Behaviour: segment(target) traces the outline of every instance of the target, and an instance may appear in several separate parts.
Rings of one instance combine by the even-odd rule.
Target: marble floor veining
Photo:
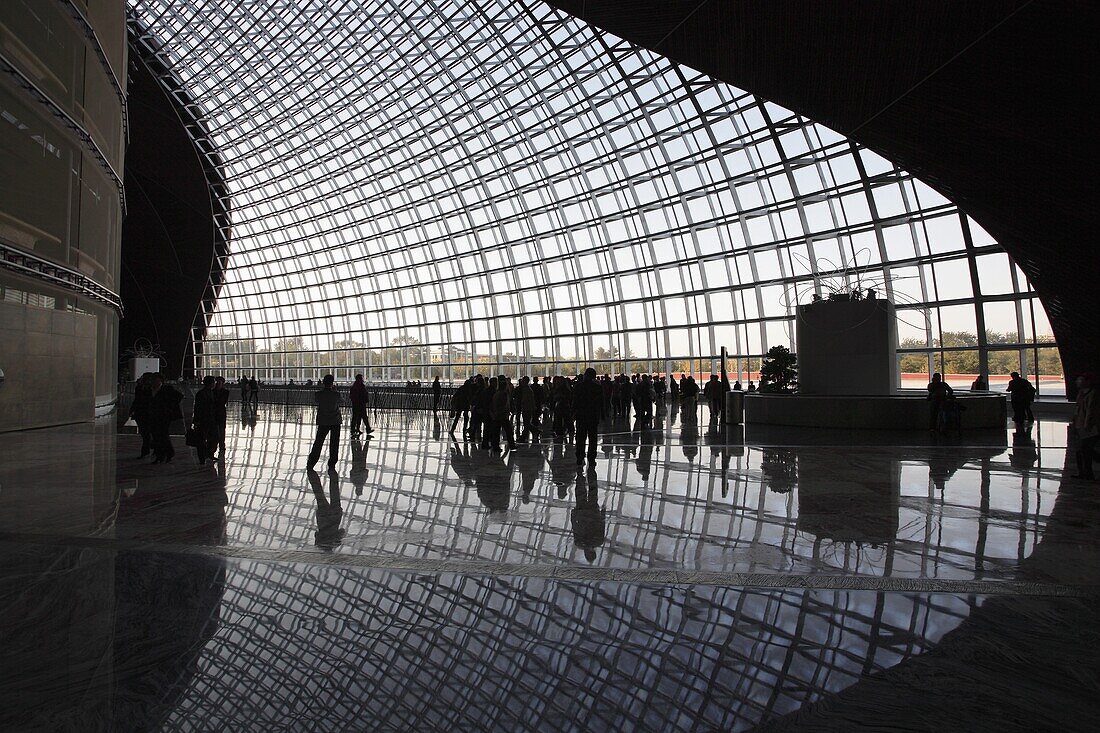
[[[422,414],[380,414],[370,441],[345,441],[337,474],[307,474],[303,463],[312,435],[310,411],[264,407],[231,423],[224,463],[199,466],[176,435],[178,459],[167,467],[136,460],[138,440],[112,422],[0,435],[0,617],[5,663],[0,674],[0,729],[23,730],[611,730],[1091,729],[1097,705],[1100,486],[1066,479],[1066,423],[1046,419],[1029,429],[944,440],[931,436],[730,429],[663,416],[651,430],[624,422],[603,425],[596,468],[577,471],[571,445],[542,440],[500,455],[451,437],[445,426]]]

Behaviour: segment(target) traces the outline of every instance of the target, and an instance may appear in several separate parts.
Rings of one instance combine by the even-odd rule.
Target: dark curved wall
[[[1096,229],[1096,189],[1087,151],[1095,147],[1087,108],[1092,98],[1098,57],[1095,33],[1099,12],[1095,3],[1046,0],[1002,2],[881,2],[874,0],[734,2],[723,0],[547,0],[551,4],[616,35],[796,111],[866,145],[922,178],[973,216],[999,242],[1029,276],[1046,307],[1069,377],[1100,366],[1100,320],[1096,316],[1096,288],[1100,280],[1100,258],[1092,242]]]
[[[128,211],[122,230],[121,294],[126,314],[120,324],[120,351],[132,347],[138,338],[145,338],[158,347],[166,361],[165,372],[171,377],[179,376],[191,344],[191,330],[199,304],[206,291],[212,267],[217,232],[207,178],[197,152],[176,111],[175,103],[152,76],[140,48],[131,42],[129,100],[130,136],[125,177]]]

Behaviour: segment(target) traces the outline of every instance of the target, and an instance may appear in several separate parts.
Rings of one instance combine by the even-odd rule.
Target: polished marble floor
[[[1066,479],[1067,427],[1064,421],[948,439],[927,435],[721,428],[671,412],[645,431],[625,421],[603,425],[597,466],[578,472],[571,445],[542,440],[499,455],[451,437],[445,427],[424,414],[379,414],[370,441],[345,441],[337,474],[307,474],[303,459],[313,435],[309,410],[265,407],[233,416],[224,463],[199,466],[177,435],[177,460],[166,467],[139,461],[137,436],[117,431],[116,421],[0,435],[0,619],[5,663],[0,671],[0,729],[25,730],[773,730],[1092,730],[1100,698],[1100,485]]]

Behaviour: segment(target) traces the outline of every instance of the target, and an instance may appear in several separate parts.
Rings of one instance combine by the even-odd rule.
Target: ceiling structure
[[[1097,4],[1082,1],[1006,0],[976,3],[937,2],[905,3],[841,0],[807,5],[787,2],[721,2],[717,0],[546,0],[550,4],[671,59],[780,103],[872,148],[918,176],[964,209],[1000,242],[1031,280],[1048,311],[1069,378],[1100,364],[1100,329],[1091,292],[1100,275],[1100,260],[1094,247],[1096,185],[1081,152],[1093,147],[1091,119],[1079,107],[1095,88]]]
[[[997,348],[1027,362],[1051,347],[1050,328],[1027,279],[976,221],[913,174],[819,123],[611,35],[537,0],[466,2],[246,2],[138,0],[130,5],[133,42],[154,56],[165,88],[183,90],[189,124],[218,204],[229,213],[217,230],[225,237],[195,327],[198,371],[255,371],[262,379],[314,378],[319,371],[368,369],[371,378],[461,377],[473,371],[548,371],[580,361],[603,360],[607,369],[711,368],[723,345],[747,368],[771,345],[791,345],[793,308],[815,295],[874,287],[897,302],[903,350],[938,368],[934,354],[953,350],[985,360]]]

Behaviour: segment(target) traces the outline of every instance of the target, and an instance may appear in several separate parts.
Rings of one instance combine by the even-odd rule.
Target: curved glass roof
[[[982,228],[934,190],[869,150],[790,111],[620,40],[535,0],[447,0],[372,2],[357,0],[131,0],[132,22],[193,98],[219,156],[231,226],[221,295],[206,314],[196,370],[257,373],[262,380],[305,379],[335,369],[340,380],[364,370],[374,379],[460,378],[476,371],[549,373],[583,361],[606,361],[606,369],[711,369],[723,346],[745,370],[771,345],[792,345],[794,305],[837,290],[874,288],[898,304],[901,371],[976,371],[982,358],[996,374],[1004,361],[1033,375],[1035,362],[1055,355],[1046,317],[1023,275]]]

